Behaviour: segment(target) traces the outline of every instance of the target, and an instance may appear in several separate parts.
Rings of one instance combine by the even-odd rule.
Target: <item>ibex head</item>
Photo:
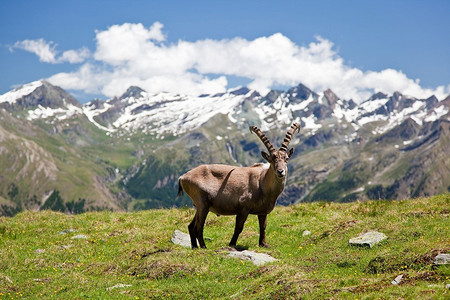
[[[294,152],[293,148],[288,149],[289,144],[292,138],[292,136],[296,131],[300,132],[300,126],[298,123],[294,123],[287,132],[283,142],[279,150],[276,150],[272,145],[266,136],[262,133],[260,129],[255,126],[250,126],[250,131],[254,133],[259,137],[266,147],[269,153],[262,151],[261,154],[264,159],[269,162],[275,173],[279,178],[284,178],[287,174],[287,162]]]

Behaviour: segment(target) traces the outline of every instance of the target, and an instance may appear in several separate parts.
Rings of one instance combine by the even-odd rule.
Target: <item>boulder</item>
[[[227,256],[244,260],[248,260],[252,262],[254,264],[258,266],[264,265],[264,264],[276,261],[278,261],[278,260],[271,256],[267,254],[254,252],[254,251],[245,250],[243,251],[230,251],[229,255]]]
[[[450,254],[438,254],[434,259],[434,264],[437,265],[441,265],[450,264]]]
[[[177,230],[175,230],[172,236],[171,241],[173,243],[177,245],[178,245],[189,248],[191,247],[191,242],[189,234],[187,234],[181,231]]]
[[[394,285],[398,285],[402,282],[403,278],[404,275],[399,275],[390,283]]]
[[[355,238],[350,239],[348,242],[351,245],[364,246],[368,246],[371,248],[375,245],[388,238],[387,237],[386,235],[382,233],[374,231],[370,231],[370,232],[365,233]]]

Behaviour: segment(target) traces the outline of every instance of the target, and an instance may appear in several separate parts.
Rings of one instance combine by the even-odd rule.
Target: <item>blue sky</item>
[[[0,1],[0,95],[18,85],[44,78],[70,91],[83,102],[98,96],[104,99],[119,94],[131,84],[139,85],[150,92],[167,91],[185,93],[214,93],[239,85],[247,85],[260,91],[291,86],[302,82],[316,91],[331,88],[341,97],[362,100],[375,91],[391,92],[395,90],[422,97],[435,93],[441,98],[450,93],[450,20],[450,1],[204,1],[44,1]]]

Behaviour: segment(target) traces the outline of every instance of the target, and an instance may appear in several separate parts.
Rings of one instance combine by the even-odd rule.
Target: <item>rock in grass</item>
[[[377,244],[386,239],[388,239],[386,235],[382,233],[374,231],[371,231],[366,233],[355,238],[349,239],[348,243],[352,245],[363,246],[368,246],[371,248],[376,244]]]
[[[450,254],[438,254],[434,259],[434,264],[439,265],[441,265],[450,264]]]
[[[403,275],[398,275],[391,283],[394,285],[399,285],[401,282],[403,278]]]
[[[244,260],[249,260],[256,265],[259,266],[263,265],[267,263],[276,261],[278,260],[269,255],[264,253],[259,253],[252,251],[245,250],[243,251],[232,250],[228,255],[230,257],[236,258]],[[191,247],[191,242],[189,234],[183,232],[178,230],[175,230],[170,241],[174,244],[189,248]]]
[[[302,236],[306,236],[311,235],[311,231],[307,230],[304,230],[302,234]]]
[[[80,234],[75,236],[74,236],[70,239],[87,239],[88,237],[86,235]]]
[[[249,260],[254,264],[258,266],[264,265],[264,264],[276,261],[278,260],[268,254],[255,252],[253,251],[245,250],[243,251],[231,251],[228,256],[231,257],[240,259],[245,260]]]
[[[181,246],[190,248],[191,246],[191,242],[189,234],[187,234],[181,231],[177,230],[175,230],[172,236],[171,241],[173,243]]]
[[[121,288],[130,287],[133,285],[127,284],[118,284],[113,286],[105,289],[108,291],[111,290],[118,288]]]
[[[76,231],[77,230],[71,229],[68,229],[58,232],[59,235],[64,235],[68,233],[72,233]]]

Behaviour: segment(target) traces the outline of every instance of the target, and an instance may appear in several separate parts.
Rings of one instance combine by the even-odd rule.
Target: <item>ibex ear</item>
[[[263,151],[261,151],[261,154],[264,159],[270,163],[271,161],[271,156],[267,153]]]
[[[287,156],[290,158],[294,152],[294,148],[292,148],[288,151]]]

